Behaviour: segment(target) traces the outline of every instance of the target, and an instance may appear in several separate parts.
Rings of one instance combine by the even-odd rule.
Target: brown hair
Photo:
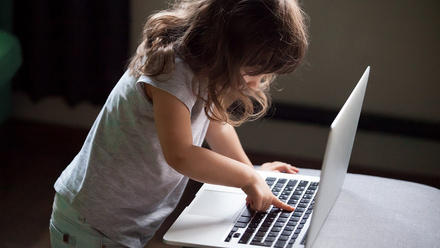
[[[129,67],[134,74],[138,76],[142,74],[154,77],[173,70],[176,56],[184,60],[194,72],[201,85],[207,92],[205,111],[211,120],[225,122],[236,126],[247,120],[260,117],[266,112],[270,104],[270,98],[268,92],[270,83],[276,74],[284,74],[292,72],[304,58],[308,45],[305,21],[305,15],[296,0],[182,0],[177,2],[168,10],[162,11],[150,16],[144,27],[142,42],[130,63]],[[248,87],[241,74],[242,68],[247,68],[246,74],[251,75],[267,74],[258,91]],[[213,107],[218,111],[213,111]]]

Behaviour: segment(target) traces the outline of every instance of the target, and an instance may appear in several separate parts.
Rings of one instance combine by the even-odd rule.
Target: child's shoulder
[[[187,63],[182,59],[178,57],[176,57],[172,68],[168,68],[164,73],[157,76],[154,78],[158,81],[177,81],[192,82],[194,77],[194,74]]]

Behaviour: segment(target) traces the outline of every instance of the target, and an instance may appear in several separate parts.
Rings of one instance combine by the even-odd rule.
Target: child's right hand
[[[272,205],[281,209],[289,211],[294,211],[293,207],[279,200],[271,191],[267,184],[259,174],[255,172],[254,176],[251,180],[251,182],[241,189],[247,194],[246,202],[251,205],[250,206],[253,210],[258,211],[267,211],[271,205]]]

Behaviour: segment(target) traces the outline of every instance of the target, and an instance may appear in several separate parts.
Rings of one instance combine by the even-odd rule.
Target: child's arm
[[[206,139],[211,149],[216,152],[223,155],[228,157],[239,161],[249,165],[252,167],[253,166],[242,147],[239,139],[234,127],[228,124],[223,124],[216,122],[211,122],[206,136]],[[284,162],[275,161],[271,162],[265,163],[261,165],[261,170],[269,171],[273,171],[293,174],[298,173],[299,169]]]
[[[246,164],[252,167],[253,166],[251,162],[243,149],[237,134],[233,126],[227,124],[223,124],[216,122],[211,121],[206,135],[206,140],[212,150],[220,154],[225,156],[236,160]]]
[[[206,149],[200,147],[194,146],[192,137],[190,115],[189,111],[184,104],[175,97],[164,91],[146,84],[145,86],[147,95],[152,99],[156,126],[163,154],[168,164],[182,174],[198,181],[241,188],[248,196],[253,201],[251,206],[254,210],[263,211],[268,209],[271,204],[283,209],[293,210],[292,207],[282,202],[274,196],[263,179],[248,165]]]

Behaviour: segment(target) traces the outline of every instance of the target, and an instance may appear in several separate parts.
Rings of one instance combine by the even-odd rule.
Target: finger
[[[274,196],[272,201],[272,205],[281,209],[289,211],[294,211],[295,209],[295,208],[283,202]]]
[[[250,206],[252,210],[257,211],[263,211],[260,209],[264,208],[262,206],[262,202],[260,201],[256,201],[253,199],[251,199],[250,202]]]
[[[265,212],[269,209],[272,204],[271,200],[269,199],[268,198],[265,202],[262,198],[262,200],[257,202],[253,200],[251,200],[251,205],[250,203],[251,209],[253,209],[255,211]]]
[[[299,172],[299,169],[293,166],[289,165],[289,167],[287,169],[287,173],[295,174]]]
[[[286,165],[282,163],[278,162],[274,162],[270,163],[266,163],[262,169],[265,170],[270,171],[283,172],[285,169]]]
[[[250,203],[251,201],[249,196],[247,196],[245,200],[246,201],[246,205],[250,205]]]
[[[277,165],[275,169],[280,172],[285,173],[295,174],[298,173],[299,170],[295,167],[290,165],[291,164],[279,164],[281,165]]]
[[[282,162],[278,161],[273,161],[275,162],[265,163],[263,164],[261,170],[275,171],[278,172],[286,173],[295,174],[299,172],[299,169],[287,163]]]
[[[295,174],[299,172],[299,169],[289,164],[284,164],[283,166],[285,174],[286,173]]]

